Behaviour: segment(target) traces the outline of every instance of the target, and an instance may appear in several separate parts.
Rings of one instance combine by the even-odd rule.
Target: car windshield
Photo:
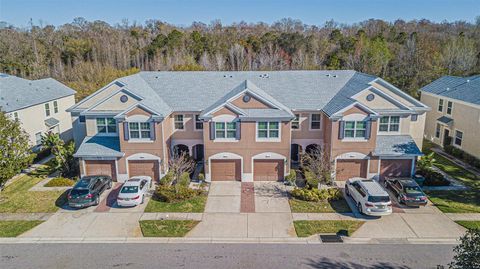
[[[405,193],[408,195],[413,195],[417,196],[419,195],[423,195],[423,193],[419,187],[415,186],[408,186],[406,187],[405,188]]]
[[[380,202],[389,202],[390,200],[389,196],[369,196],[368,199],[369,202],[375,202],[373,203]]]
[[[90,192],[89,191],[88,189],[72,189],[70,193],[70,195],[75,196],[81,196],[86,195]]]
[[[138,191],[138,187],[136,186],[124,186],[123,188],[122,186],[121,193],[137,193]]]

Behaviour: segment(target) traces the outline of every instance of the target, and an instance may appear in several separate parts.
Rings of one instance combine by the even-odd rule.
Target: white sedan
[[[122,187],[117,197],[117,205],[124,207],[135,206],[143,203],[146,195],[148,191],[151,186],[152,179],[148,176],[135,176],[126,181]]]

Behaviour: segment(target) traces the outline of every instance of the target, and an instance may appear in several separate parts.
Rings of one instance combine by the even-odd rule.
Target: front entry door
[[[446,129],[445,127],[444,131],[443,144],[443,146],[449,145],[451,141],[449,133],[449,129]]]

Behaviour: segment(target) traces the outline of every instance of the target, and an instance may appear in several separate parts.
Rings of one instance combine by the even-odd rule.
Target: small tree
[[[426,172],[431,170],[434,162],[435,162],[434,156],[434,152],[431,152],[431,153],[420,158],[417,163],[418,169],[423,172]]]
[[[172,175],[172,181],[176,183],[180,182],[183,174],[186,173],[188,174],[193,171],[193,169],[195,162],[184,152],[183,152],[178,155],[178,154],[174,153],[172,157],[169,161],[169,171]]]
[[[332,172],[332,164],[326,150],[316,147],[309,152],[301,156],[301,168],[305,171],[305,175],[307,179],[307,184],[312,188],[317,187],[318,183],[328,185],[332,185],[332,180],[331,176]]]
[[[20,123],[11,119],[2,111],[0,111],[0,189],[6,182],[8,180],[29,166],[33,160],[34,156],[31,152],[29,144],[29,139],[27,133],[21,129]]]
[[[52,133],[50,132],[42,136],[42,146],[50,149],[55,158],[54,164],[54,168],[60,171],[61,175],[66,177],[75,175],[77,171],[77,165],[73,156],[75,149],[73,142],[65,143],[58,134]]]
[[[449,268],[456,269],[463,269],[469,268],[476,269],[480,268],[480,229],[469,229],[464,236],[460,238],[461,243],[454,248],[454,252],[455,254],[453,260],[449,265]]]

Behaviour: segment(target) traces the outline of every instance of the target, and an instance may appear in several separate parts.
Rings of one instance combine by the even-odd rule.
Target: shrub
[[[444,151],[449,154],[453,156],[462,160],[470,165],[475,167],[480,168],[480,159],[476,158],[476,157],[460,149],[459,149],[452,145],[448,145],[444,147]]]
[[[335,200],[339,200],[343,198],[341,191],[337,188],[319,189],[315,189],[295,188],[295,189],[291,191],[291,195],[295,198],[300,200],[317,202],[320,201]]]
[[[288,174],[285,178],[285,180],[290,184],[288,185],[295,186],[296,178],[297,177],[296,172],[294,169],[290,169],[290,171],[289,176]]]
[[[52,179],[43,186],[46,187],[67,187],[72,186],[75,184],[75,180],[67,178],[62,177],[58,177]]]
[[[183,172],[185,173],[182,173],[178,181],[175,185],[178,187],[188,187],[190,183],[190,177],[188,172]]]
[[[159,184],[162,186],[170,186],[172,184],[173,178],[173,173],[169,172],[165,175],[165,176],[161,178]]]
[[[159,185],[155,191],[153,198],[160,201],[165,202],[172,203],[184,201],[195,197],[203,194],[203,189],[193,189],[186,187],[179,187],[175,188],[175,186],[165,186]]]
[[[424,171],[420,172],[425,178],[425,180],[423,184],[425,186],[446,186],[450,185],[450,182],[446,179],[444,177],[441,173],[434,170],[427,170],[429,171]]]
[[[480,248],[477,246],[480,246],[480,229],[469,229],[460,239],[461,243],[454,248],[454,254],[453,261],[449,264],[449,268],[455,269],[472,268],[480,268]]]
[[[310,171],[306,170],[304,173],[306,181],[308,188],[313,189],[314,189],[318,188],[319,180],[315,175],[315,174]]]
[[[205,179],[205,177],[203,173],[200,173],[198,176],[198,180],[200,181],[204,181]]]

